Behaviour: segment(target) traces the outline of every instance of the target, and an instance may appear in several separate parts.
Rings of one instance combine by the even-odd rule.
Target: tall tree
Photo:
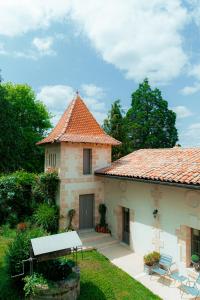
[[[43,138],[47,130],[51,127],[50,116],[46,108],[42,102],[36,100],[36,96],[30,86],[21,84],[1,83],[0,86],[0,155],[1,158],[0,163],[0,172],[7,172],[19,169],[24,169],[28,171],[39,172],[43,169],[44,154],[42,148],[35,145],[37,141]]]
[[[121,107],[120,100],[116,100],[112,105],[107,117],[104,121],[103,128],[107,134],[111,135],[113,137],[123,143],[119,146],[113,147],[112,150],[112,159],[115,160],[128,153],[126,148],[127,142],[126,126],[125,121],[123,114],[124,114],[123,111]]]
[[[130,140],[130,147],[132,151],[137,149],[144,148],[163,148],[172,147],[177,143],[178,137],[177,130],[175,126],[176,119],[176,115],[173,111],[168,108],[168,102],[162,98],[160,90],[156,88],[152,90],[149,84],[148,79],[145,79],[139,86],[139,87],[132,95],[132,100],[131,107],[128,111],[126,117],[127,121]]]

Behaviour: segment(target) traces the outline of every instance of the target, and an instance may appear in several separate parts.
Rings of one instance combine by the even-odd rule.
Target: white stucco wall
[[[116,213],[116,207],[122,206],[130,209],[133,216],[130,221],[131,241],[131,248],[138,253],[143,255],[155,249],[173,256],[174,259],[179,265],[186,264],[186,256],[191,255],[188,251],[190,235],[188,238],[189,227],[195,228],[200,230],[200,192],[198,191],[169,186],[159,185],[129,181],[121,181],[117,179],[105,179],[105,202],[108,208],[108,213],[107,217],[112,233],[115,237],[119,237],[118,231],[119,229],[118,219]],[[153,216],[153,210],[158,207],[159,217],[155,220]],[[188,227],[186,232],[185,227]]]

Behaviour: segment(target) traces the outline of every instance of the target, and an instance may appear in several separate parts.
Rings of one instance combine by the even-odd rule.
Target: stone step
[[[87,232],[81,231],[79,232],[78,233],[80,238],[83,244],[87,242],[93,242],[104,239],[104,238],[111,237],[109,233],[98,233],[94,231]]]
[[[83,249],[102,249],[106,247],[108,247],[114,244],[117,244],[118,242],[117,240],[113,238],[109,235],[109,236],[100,237],[102,238],[98,239],[87,241],[83,241],[82,239],[83,245]]]

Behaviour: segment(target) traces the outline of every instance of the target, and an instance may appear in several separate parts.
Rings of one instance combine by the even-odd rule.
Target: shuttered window
[[[91,174],[92,172],[92,149],[85,149],[87,148],[83,149],[83,173],[84,175]]]
[[[48,167],[55,168],[56,166],[56,153],[50,153],[47,155],[46,162],[46,166]]]

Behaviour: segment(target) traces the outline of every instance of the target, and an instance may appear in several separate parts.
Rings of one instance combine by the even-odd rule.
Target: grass
[[[111,263],[107,258],[96,251],[89,251],[84,253],[83,261],[79,256],[79,263],[81,270],[81,294],[78,300],[142,300],[156,300],[161,299],[155,295],[141,284],[135,280],[126,273]]]
[[[159,300],[160,298],[155,295],[141,284],[132,278],[127,274],[114,265],[105,257],[96,251],[84,252],[83,260],[81,259],[81,255],[78,255],[78,260],[81,271],[81,293],[78,300],[148,300]],[[6,273],[4,259],[5,251],[15,235],[12,231],[4,230],[0,237],[0,299],[3,300],[22,300],[21,299],[14,289],[12,289],[10,280]]]
[[[11,281],[6,272],[5,263],[4,258],[6,250],[10,242],[12,242],[13,239],[16,233],[15,232],[15,231],[8,229],[6,227],[2,227],[0,231],[0,278],[0,299],[3,300],[20,300],[20,298],[19,296],[14,289],[11,288]]]

